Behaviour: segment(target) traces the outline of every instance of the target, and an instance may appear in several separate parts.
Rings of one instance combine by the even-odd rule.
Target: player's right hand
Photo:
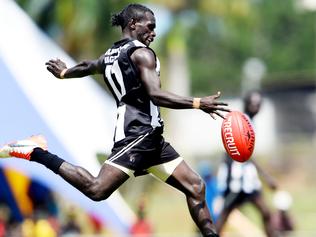
[[[67,67],[65,63],[59,59],[58,58],[56,59],[52,59],[45,63],[46,66],[48,71],[50,72],[56,77],[61,79],[61,72],[65,69],[67,69]]]
[[[229,112],[232,111],[228,108],[223,106],[228,106],[228,104],[226,103],[217,101],[221,94],[220,92],[217,92],[217,94],[201,98],[200,105],[200,109],[209,114],[214,119],[216,119],[216,116],[218,116],[224,119],[224,115],[219,111]]]

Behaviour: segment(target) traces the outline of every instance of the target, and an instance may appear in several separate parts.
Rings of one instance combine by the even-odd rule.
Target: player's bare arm
[[[139,70],[141,79],[146,89],[154,104],[160,106],[175,109],[189,109],[196,108],[200,109],[209,114],[215,119],[215,115],[224,118],[224,117],[219,111],[229,112],[230,110],[224,106],[228,106],[227,103],[216,101],[220,97],[220,93],[213,95],[201,98],[197,98],[181,96],[175,94],[167,91],[162,90],[160,84],[160,80],[155,69],[156,63],[154,54],[151,50],[144,48],[139,48],[132,54],[131,58]]]
[[[270,174],[263,170],[259,164],[253,160],[252,162],[253,162],[256,167],[258,171],[258,172],[262,178],[267,184],[271,190],[275,190],[278,189],[278,185],[276,181]]]
[[[87,60],[83,61],[72,67],[68,68],[67,67],[66,65],[62,60],[58,59],[52,59],[45,63],[46,67],[47,65],[47,70],[51,72],[54,76],[61,79],[68,78],[77,78],[95,74],[101,74],[102,72],[102,61],[103,57],[102,55],[99,59],[95,60]]]

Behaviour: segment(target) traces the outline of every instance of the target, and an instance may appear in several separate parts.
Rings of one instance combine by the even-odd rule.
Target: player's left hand
[[[52,59],[45,63],[46,67],[47,65],[47,70],[51,72],[55,77],[60,78],[61,78],[61,72],[65,69],[67,69],[67,67],[65,63],[59,59],[58,58],[56,59]]]
[[[276,191],[278,188],[278,186],[275,180],[274,179],[270,179],[272,180],[269,180],[268,185],[271,190]]]
[[[232,111],[228,108],[223,106],[228,106],[228,104],[223,102],[217,101],[221,94],[221,92],[217,92],[217,94],[201,98],[200,105],[200,109],[209,114],[215,121],[216,117],[217,116],[218,116],[224,119],[224,115],[219,111],[229,112]]]

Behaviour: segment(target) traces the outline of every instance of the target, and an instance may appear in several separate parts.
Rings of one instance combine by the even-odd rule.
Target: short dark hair
[[[134,19],[137,21],[141,20],[144,16],[144,13],[149,12],[153,15],[154,15],[153,11],[151,10],[147,7],[143,5],[139,4],[128,4],[123,10],[118,13],[114,14],[112,14],[111,21],[112,26],[121,26],[122,30],[123,29],[127,26],[128,22],[132,19]]]

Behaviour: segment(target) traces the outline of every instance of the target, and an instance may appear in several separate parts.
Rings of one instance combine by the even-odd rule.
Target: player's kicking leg
[[[129,175],[125,173],[121,170],[111,165],[104,163],[97,177],[92,176],[87,170],[79,166],[76,166],[67,162],[55,155],[47,151],[47,144],[46,140],[43,136],[37,135],[39,136],[34,136],[7,144],[0,148],[0,158],[7,158],[11,157],[20,158],[39,163],[47,167],[47,168],[60,175],[63,179],[76,188],[92,200],[99,201],[103,200],[110,196],[117,188],[129,178]]]

